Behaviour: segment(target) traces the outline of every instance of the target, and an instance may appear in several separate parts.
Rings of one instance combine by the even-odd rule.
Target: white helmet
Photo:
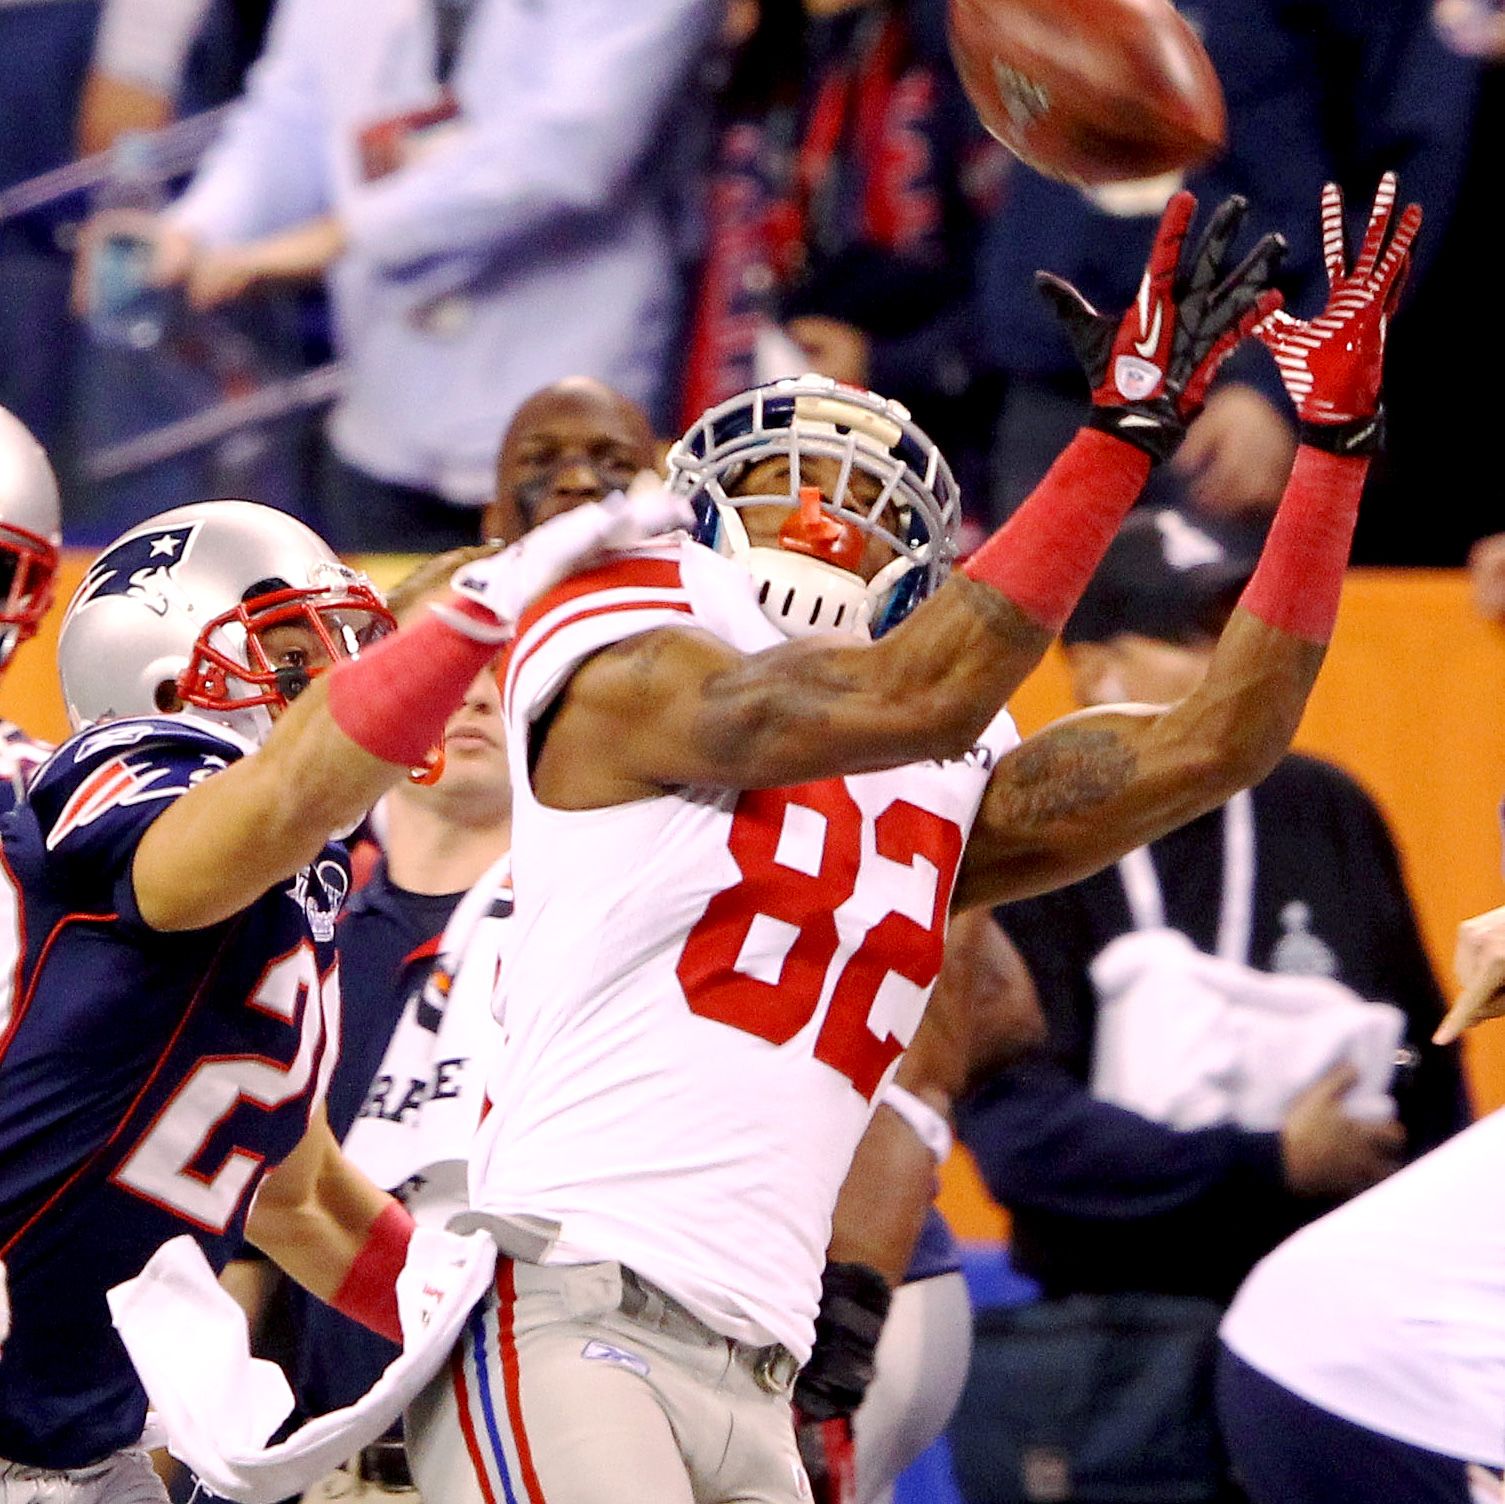
[[[899,403],[816,374],[761,385],[708,410],[675,445],[668,456],[669,489],[688,495],[697,512],[696,539],[744,563],[757,582],[763,613],[789,637],[836,629],[874,638],[892,627],[940,584],[953,562],[961,516],[959,490],[941,453]],[[752,547],[738,509],[773,503],[796,508],[775,547]],[[733,495],[731,491],[752,466],[776,456],[788,459],[789,481],[786,493]],[[829,499],[801,480],[801,461],[819,457],[836,461],[841,468]],[[869,582],[856,572],[867,536],[880,537],[896,554]],[[869,476],[880,488],[871,503],[852,495],[852,474]]]
[[[60,509],[58,483],[44,451],[26,427],[8,411],[0,407],[0,669],[18,646],[34,634],[52,602],[60,539]]]
[[[272,726],[271,707],[285,707],[309,682],[307,670],[276,667],[264,649],[260,636],[273,627],[295,624],[312,630],[331,660],[354,655],[361,645],[391,629],[392,617],[368,580],[340,562],[327,545],[303,523],[275,509],[247,501],[223,500],[189,504],[163,513],[128,530],[94,561],[68,607],[59,637],[58,660],[65,702],[74,728],[121,717],[168,713],[184,702],[259,745]]]

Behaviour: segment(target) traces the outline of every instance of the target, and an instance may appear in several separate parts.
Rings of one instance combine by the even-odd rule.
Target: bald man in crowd
[[[544,388],[523,401],[508,429],[499,454],[495,497],[483,513],[482,536],[508,543],[557,514],[627,487],[640,470],[657,471],[658,447],[646,414],[634,401],[594,378],[573,375]]]

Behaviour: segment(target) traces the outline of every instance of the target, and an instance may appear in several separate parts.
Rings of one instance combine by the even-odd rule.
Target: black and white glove
[[[1049,272],[1036,272],[1036,285],[1063,323],[1093,392],[1090,426],[1107,431],[1145,451],[1155,463],[1171,456],[1205,401],[1207,389],[1220,364],[1255,326],[1279,307],[1282,298],[1269,285],[1287,245],[1279,234],[1266,234],[1236,268],[1227,270],[1230,250],[1246,212],[1246,200],[1232,195],[1217,208],[1182,274],[1182,249],[1198,204],[1194,196],[1184,190],[1173,196],[1164,212],[1134,305],[1121,314],[1100,314],[1074,286]]]

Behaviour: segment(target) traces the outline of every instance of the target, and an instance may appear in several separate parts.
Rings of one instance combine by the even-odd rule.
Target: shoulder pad
[[[172,716],[127,718],[81,731],[59,746],[49,765],[49,772],[63,767],[78,768],[92,766],[105,757],[148,747],[178,746],[226,757],[226,761],[237,760],[251,749],[248,743],[225,728],[187,716]]]
[[[694,609],[681,578],[678,549],[655,548],[622,555],[567,580],[541,598],[523,616],[507,659],[504,675],[504,714],[520,713],[529,720],[551,700],[578,664],[597,650],[649,630],[694,625]]]
[[[585,611],[602,604],[638,595],[683,590],[679,566],[678,549],[656,548],[618,554],[591,568],[571,576],[540,597],[521,615],[516,636],[519,641],[538,623],[561,608],[579,602],[579,610]],[[585,599],[600,594],[601,603]]]
[[[238,737],[208,723],[179,716],[129,718],[84,730],[63,743],[33,778],[28,797],[43,827],[59,839],[69,822],[63,816],[83,795],[82,782],[111,763],[123,763],[122,788],[109,790],[111,803],[134,803],[150,784],[155,798],[164,797],[170,790],[162,781],[166,773],[150,766],[154,761],[182,766],[196,760],[199,769],[217,763],[222,766],[243,757],[247,744]]]

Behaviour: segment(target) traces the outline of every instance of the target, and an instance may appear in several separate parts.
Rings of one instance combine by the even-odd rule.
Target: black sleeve
[[[1044,1211],[1069,1216],[1127,1220],[1179,1210],[1237,1181],[1258,1192],[1283,1193],[1284,1186],[1279,1134],[1252,1132],[1230,1125],[1190,1131],[1172,1129],[1119,1106],[1097,1100],[1065,1071],[1043,1060],[1015,1066],[999,1074],[959,1107],[958,1129],[993,1197],[1011,1209]]]

